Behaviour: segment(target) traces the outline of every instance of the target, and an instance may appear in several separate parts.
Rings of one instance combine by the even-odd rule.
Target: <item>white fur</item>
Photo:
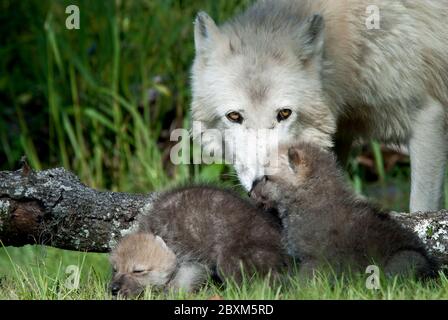
[[[195,30],[196,56],[192,71],[192,117],[206,129],[212,128],[227,132],[231,141],[242,141],[247,134],[255,130],[264,129],[274,132],[282,144],[303,140],[315,143],[325,148],[332,147],[336,138],[342,142],[340,150],[347,150],[353,140],[376,139],[386,143],[409,144],[411,149],[412,177],[411,210],[434,210],[439,208],[442,191],[441,182],[447,162],[448,102],[448,36],[443,23],[448,15],[448,2],[444,0],[406,1],[372,0],[264,0],[258,2],[246,12],[220,27],[216,26],[212,19],[203,13],[198,16]],[[265,173],[263,162],[252,147],[238,144],[232,148],[236,159],[235,168],[244,187],[250,189],[253,181]],[[368,15],[365,9],[370,5],[378,5],[382,24],[380,30],[367,30],[365,23]],[[231,123],[226,117],[226,113],[237,110],[245,118],[242,124]],[[276,121],[276,113],[284,107],[294,111],[289,119],[280,123]],[[326,24],[320,31],[318,22],[313,28],[309,18],[319,12]],[[265,141],[266,148],[271,149],[271,142]],[[220,144],[215,141],[204,148]]]
[[[207,268],[205,266],[198,263],[190,262],[185,262],[180,265],[176,274],[173,279],[170,283],[170,287],[176,290],[187,292],[190,292],[196,289],[205,282],[208,276]]]

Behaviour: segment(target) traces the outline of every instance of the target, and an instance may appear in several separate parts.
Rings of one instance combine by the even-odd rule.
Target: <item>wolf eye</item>
[[[231,121],[232,122],[240,124],[243,122],[243,118],[241,114],[237,112],[231,112],[226,115],[227,119]]]
[[[279,122],[283,121],[287,119],[291,116],[292,112],[292,110],[288,109],[283,109],[279,111],[277,117],[278,122]]]

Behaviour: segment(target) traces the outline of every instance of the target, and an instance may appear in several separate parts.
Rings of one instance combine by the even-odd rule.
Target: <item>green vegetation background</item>
[[[22,155],[26,155],[31,166],[38,170],[62,165],[75,172],[84,183],[95,188],[131,192],[144,192],[167,187],[182,181],[200,180],[223,181],[234,186],[238,184],[231,169],[224,166],[173,166],[169,164],[170,131],[176,127],[190,128],[189,109],[190,96],[189,83],[189,71],[194,54],[193,35],[193,19],[198,10],[205,10],[220,23],[253,2],[249,0],[197,0],[193,1],[171,0],[102,1],[76,0],[29,0],[25,1],[1,0],[0,5],[0,24],[2,32],[0,39],[0,170],[15,170]],[[110,275],[106,255],[78,253],[36,246],[22,248],[0,248],[0,286],[11,277],[34,280],[21,283],[21,289],[44,287],[57,292],[57,281],[66,277],[65,270],[68,265],[83,265],[81,282],[90,281],[91,277],[106,279]],[[372,175],[354,157],[362,150],[355,150],[349,166],[349,176],[356,190],[381,201],[384,206],[398,210],[406,210],[409,187],[409,167],[406,160],[386,172],[383,157],[378,144],[372,142],[368,148],[373,154],[376,174]],[[65,8],[72,4],[80,6],[80,30],[67,30]]]

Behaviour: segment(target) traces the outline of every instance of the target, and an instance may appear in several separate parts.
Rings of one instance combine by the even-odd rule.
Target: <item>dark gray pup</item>
[[[230,191],[208,186],[195,186],[181,188],[159,194],[152,204],[139,219],[139,232],[150,232],[161,237],[181,261],[191,260],[206,266],[222,280],[232,278],[238,282],[242,279],[242,267],[248,274],[266,275],[271,271],[276,274],[285,264],[286,258],[282,247],[280,225],[272,216]]]
[[[386,213],[376,208],[367,202],[357,198],[347,185],[333,155],[311,144],[301,143],[292,147],[280,149],[278,165],[275,171],[254,184],[251,195],[260,204],[266,208],[276,208],[284,228],[283,235],[284,244],[291,255],[300,261],[300,275],[306,278],[312,276],[315,270],[329,266],[338,275],[349,270],[364,272],[369,265],[377,265],[386,275],[415,275],[419,277],[435,276],[437,266],[415,234],[403,228]]]

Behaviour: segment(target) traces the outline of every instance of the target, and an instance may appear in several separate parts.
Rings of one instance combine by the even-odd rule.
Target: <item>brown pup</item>
[[[281,242],[280,224],[272,216],[230,191],[208,186],[195,186],[181,188],[159,194],[152,204],[140,218],[139,231],[150,232],[162,237],[170,249],[179,257],[186,261],[192,261],[206,266],[211,273],[223,280],[231,278],[238,282],[242,279],[242,268],[247,274],[267,275],[270,271],[274,273],[284,266],[286,260]]]
[[[292,147],[280,149],[277,168],[254,185],[250,195],[258,202],[267,208],[276,208],[283,225],[283,239],[289,253],[300,261],[300,273],[304,278],[311,276],[316,269],[329,265],[337,275],[345,271],[364,271],[370,265],[378,265],[386,275],[403,275],[412,273],[420,277],[432,276],[438,267],[428,255],[419,239],[411,232],[403,228],[386,213],[382,212],[365,201],[358,199],[348,187],[333,155],[310,144],[302,143]]]
[[[123,237],[110,255],[110,259],[113,269],[113,276],[110,285],[111,292],[114,296],[119,294],[124,297],[136,296],[142,292],[146,287],[182,289],[188,291],[197,286],[206,280],[207,274],[204,266],[197,264],[179,261],[174,253],[165,243],[163,239],[150,233],[137,232]]]
[[[287,263],[281,240],[280,223],[267,213],[230,191],[206,186],[195,186],[177,189],[159,194],[150,206],[146,207],[138,222],[138,232],[124,237],[113,251],[110,259],[115,271],[110,287],[113,295],[132,296],[138,295],[148,286],[179,289],[190,291],[197,289],[210,275],[216,276],[222,281],[230,277],[238,282],[242,279],[242,270],[250,275],[254,273],[263,276],[270,272],[274,274]]]

